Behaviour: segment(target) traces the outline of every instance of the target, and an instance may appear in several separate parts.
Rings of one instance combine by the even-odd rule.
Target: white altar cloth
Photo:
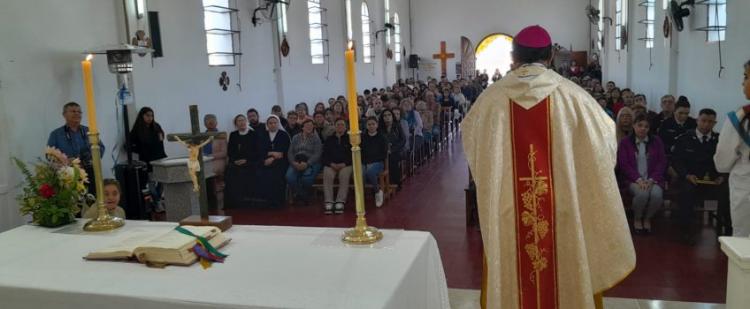
[[[217,264],[205,271],[198,264],[188,267],[171,266],[164,269],[147,268],[144,264],[106,261],[86,261],[81,258],[89,252],[108,246],[136,233],[163,233],[174,227],[174,223],[161,223],[130,221],[120,230],[98,234],[82,232],[80,220],[76,225],[55,229],[50,229],[27,225],[0,234],[0,308],[138,308],[369,308],[430,309],[449,308],[447,289],[443,268],[435,239],[427,232],[386,230],[384,240],[372,247],[352,247],[338,242],[341,229],[263,226],[235,226],[226,233],[233,239],[222,251],[230,255],[224,264]]]

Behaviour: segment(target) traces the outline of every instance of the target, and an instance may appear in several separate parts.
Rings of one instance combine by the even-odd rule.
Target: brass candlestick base
[[[122,227],[125,223],[123,219],[117,217],[113,217],[107,214],[104,217],[100,216],[90,221],[85,224],[83,230],[93,232],[107,231],[115,229]]]
[[[352,145],[353,168],[353,172],[355,192],[355,202],[357,217],[355,227],[345,231],[342,237],[342,241],[346,243],[363,245],[364,244],[371,244],[377,242],[383,238],[383,235],[377,228],[368,226],[365,217],[364,190],[360,143],[361,143],[360,132],[350,132],[350,141]]]
[[[342,237],[342,241],[351,244],[371,244],[377,242],[383,238],[383,234],[376,227],[367,226],[366,219],[363,217],[358,217],[357,220],[356,226],[353,228],[345,231]]]
[[[111,216],[109,214],[106,209],[103,198],[103,184],[101,164],[101,152],[99,144],[99,134],[89,132],[88,135],[91,148],[94,176],[96,195],[96,203],[98,210],[98,217],[86,223],[83,228],[86,231],[96,232],[113,230],[122,227],[125,223],[123,219]]]

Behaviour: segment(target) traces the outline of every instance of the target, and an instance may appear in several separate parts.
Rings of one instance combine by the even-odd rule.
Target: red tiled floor
[[[422,230],[431,232],[437,240],[445,270],[449,287],[458,288],[479,289],[481,282],[481,237],[478,229],[465,227],[464,189],[468,181],[467,167],[459,141],[451,144],[404,184],[403,189],[381,208],[375,208],[371,196],[367,198],[368,223],[379,228]],[[686,246],[677,241],[676,230],[668,219],[660,219],[655,222],[654,234],[650,236],[635,236],[634,241],[637,253],[637,268],[627,279],[606,294],[613,297],[723,303],[725,298],[726,276],[726,258],[721,252],[715,235],[711,229],[704,229],[697,246]],[[348,227],[354,224],[354,217],[351,198],[345,215],[333,216],[323,215],[321,202],[308,206],[288,206],[279,210],[259,209],[227,209],[236,224],[336,227]]]
[[[648,236],[635,236],[634,241],[637,257],[636,269],[629,277],[616,287],[606,293],[606,296],[648,299],[674,300],[694,302],[724,303],[726,294],[727,258],[721,251],[715,232],[709,228],[704,228],[701,232],[697,244],[693,246],[686,245],[679,241],[678,230],[674,222],[666,218],[659,218],[655,221],[653,234]]]

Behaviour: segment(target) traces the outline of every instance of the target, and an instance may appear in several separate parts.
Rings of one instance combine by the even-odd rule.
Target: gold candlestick
[[[88,119],[90,128],[88,136],[91,149],[94,173],[93,177],[95,184],[96,204],[98,208],[98,217],[84,224],[84,231],[106,231],[115,229],[124,225],[124,220],[120,218],[110,216],[107,211],[103,199],[103,185],[101,163],[101,150],[99,144],[99,133],[96,118],[96,108],[93,90],[92,63],[93,56],[89,55],[81,62],[84,91],[86,99],[88,115]]]
[[[355,227],[345,231],[342,237],[343,241],[350,244],[371,244],[377,242],[383,238],[383,234],[376,228],[367,225],[365,216],[364,191],[360,143],[361,143],[359,130],[355,132],[349,131],[352,147],[354,183],[355,189],[355,201],[357,217]]]
[[[345,231],[342,237],[342,241],[351,244],[372,244],[382,239],[383,235],[377,228],[367,226],[365,216],[364,193],[361,153],[361,133],[359,129],[359,119],[357,103],[356,86],[356,73],[354,61],[353,43],[349,41],[349,46],[345,54],[347,89],[350,126],[349,136],[352,147],[353,166],[353,170],[355,190],[355,201],[357,218],[355,227]]]
[[[89,221],[85,224],[83,229],[86,231],[93,231],[93,232],[113,230],[123,226],[125,221],[121,218],[110,216],[106,208],[103,198],[103,185],[101,163],[101,152],[99,144],[99,133],[95,133],[89,132],[88,135],[91,148],[93,164],[96,195],[96,207],[98,207],[98,217]]]

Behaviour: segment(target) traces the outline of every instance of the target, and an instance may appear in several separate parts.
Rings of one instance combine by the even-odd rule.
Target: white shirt
[[[714,159],[717,171],[724,173],[729,173],[730,201],[731,201],[730,212],[731,213],[734,236],[741,237],[747,237],[750,233],[750,148],[741,137],[731,122],[727,118],[721,131]],[[745,116],[741,109],[737,114],[737,118],[741,119]]]
[[[703,137],[706,136],[708,137],[707,141],[711,140],[711,134],[712,132],[707,133],[709,134],[704,134],[698,129],[696,129],[696,135],[699,141],[699,142],[703,143]]]

